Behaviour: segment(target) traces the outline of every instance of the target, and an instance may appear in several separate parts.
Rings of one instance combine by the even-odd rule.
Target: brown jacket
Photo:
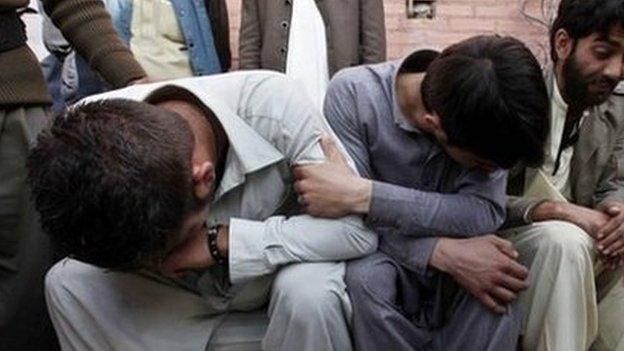
[[[590,108],[590,115],[585,118],[580,130],[579,138],[574,147],[574,152],[570,167],[570,178],[572,202],[586,207],[595,208],[607,200],[615,200],[624,202],[624,93],[617,89],[604,104]],[[512,226],[526,224],[523,218],[524,213],[542,200],[516,196],[521,195],[525,180],[523,167],[510,171],[508,186],[508,193],[515,196],[510,196],[508,203],[507,226]],[[547,73],[547,87],[552,95],[552,73]]]
[[[60,28],[64,36],[103,78],[114,87],[121,87],[133,80],[144,77],[145,73],[129,51],[122,43],[112,25],[110,17],[101,1],[87,0],[43,0],[46,11],[55,24]],[[46,89],[38,61],[26,44],[14,49],[0,53],[0,108],[13,105],[21,105],[44,104],[50,103],[51,99]],[[14,11],[18,8],[28,5],[29,0],[0,0],[0,11]]]
[[[382,0],[315,0],[325,23],[328,49],[328,63],[331,76],[341,68],[362,64],[386,61],[386,43],[383,4]],[[257,69],[262,68],[285,72],[289,31],[292,9],[292,0],[242,0],[242,6],[239,53],[241,69]]]

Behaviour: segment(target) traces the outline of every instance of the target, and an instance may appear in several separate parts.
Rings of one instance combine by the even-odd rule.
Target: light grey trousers
[[[560,221],[545,221],[526,226],[509,229],[500,234],[505,238],[513,242],[520,255],[519,261],[530,268],[528,289],[519,295],[519,302],[524,312],[523,331],[523,349],[527,351],[605,351],[610,350],[624,351],[624,290],[622,279],[622,270],[608,271],[601,269],[597,259],[594,240],[580,228],[572,223]]]
[[[64,350],[221,350],[236,351],[259,350],[324,350],[349,351],[351,346],[347,323],[351,311],[344,283],[345,263],[300,263],[288,265],[280,269],[273,277],[260,278],[258,282],[240,290],[235,299],[227,299],[227,312],[214,310],[216,296],[208,297],[134,273],[108,271],[71,259],[66,259],[53,266],[46,278],[46,297],[54,325]],[[268,309],[242,312],[241,306],[261,305],[269,302]]]

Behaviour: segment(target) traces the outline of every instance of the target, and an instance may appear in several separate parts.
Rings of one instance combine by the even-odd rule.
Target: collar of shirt
[[[568,104],[566,103],[561,95],[556,78],[553,75],[553,80],[552,84],[553,88],[553,92],[552,97],[556,108],[560,109],[560,110],[565,117],[568,108]]]
[[[188,91],[194,95],[208,108],[214,113],[223,127],[230,143],[230,147],[227,156],[223,177],[220,184],[215,193],[213,200],[217,200],[230,190],[245,182],[246,175],[281,161],[285,158],[276,148],[261,136],[239,117],[235,112],[204,89],[191,78],[174,81],[132,86],[122,89],[113,91],[95,96],[85,101],[91,101],[115,98],[122,98],[140,101],[145,101],[159,90],[171,86],[179,87]]]
[[[401,110],[398,100],[396,83],[399,74],[408,73],[420,73],[425,72],[428,66],[439,53],[433,50],[423,49],[425,50],[418,50],[405,57],[404,58],[393,62],[394,68],[392,76],[391,89],[393,116],[396,123],[400,128],[410,132],[419,133],[423,133],[420,129],[409,122]]]
[[[551,141],[552,145],[556,145],[558,151],[559,146],[563,132],[563,129],[567,115],[568,105],[563,98],[560,91],[557,80],[555,75],[553,73],[552,80],[552,84],[551,109]],[[583,111],[581,118],[578,123],[577,128],[580,128],[586,118],[590,113],[589,108]]]

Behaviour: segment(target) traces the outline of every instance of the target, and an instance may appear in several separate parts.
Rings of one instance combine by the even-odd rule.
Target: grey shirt
[[[407,268],[425,276],[430,256],[439,236],[466,237],[493,232],[503,223],[505,216],[505,203],[506,171],[498,170],[488,174],[477,169],[464,169],[446,153],[432,136],[410,124],[401,112],[396,99],[395,81],[399,72],[423,72],[435,56],[431,50],[415,52],[404,60],[349,68],[338,73],[331,82],[326,96],[324,110],[327,120],[354,160],[360,174],[373,180],[373,192],[368,222],[380,235],[380,250],[390,255]]]
[[[212,267],[200,275],[196,288],[215,312],[231,310],[252,310],[266,303],[273,275],[281,267],[289,263],[340,261],[358,257],[374,252],[377,246],[377,236],[363,222],[360,216],[350,216],[338,219],[315,218],[304,214],[292,185],[294,178],[291,170],[293,166],[325,161],[319,141],[324,130],[321,113],[300,92],[301,86],[279,73],[267,71],[245,71],[132,86],[91,97],[85,101],[119,98],[150,102],[150,97],[168,86],[175,86],[191,93],[215,114],[225,131],[230,145],[226,159],[223,176],[206,213],[209,224],[229,224],[229,271],[224,274],[219,267]],[[223,282],[224,275],[230,278]]]

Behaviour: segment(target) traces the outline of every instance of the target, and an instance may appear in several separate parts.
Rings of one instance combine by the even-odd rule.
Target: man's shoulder
[[[394,62],[384,62],[382,63],[356,66],[343,69],[336,73],[331,80],[328,90],[328,96],[343,93],[357,93],[358,95],[377,94],[383,93],[388,84],[392,80],[392,76],[395,71],[395,67]]]
[[[621,83],[614,91],[605,104],[601,105],[602,109],[604,109],[609,112],[609,117],[611,121],[617,128],[617,129],[624,130],[624,87]]]

